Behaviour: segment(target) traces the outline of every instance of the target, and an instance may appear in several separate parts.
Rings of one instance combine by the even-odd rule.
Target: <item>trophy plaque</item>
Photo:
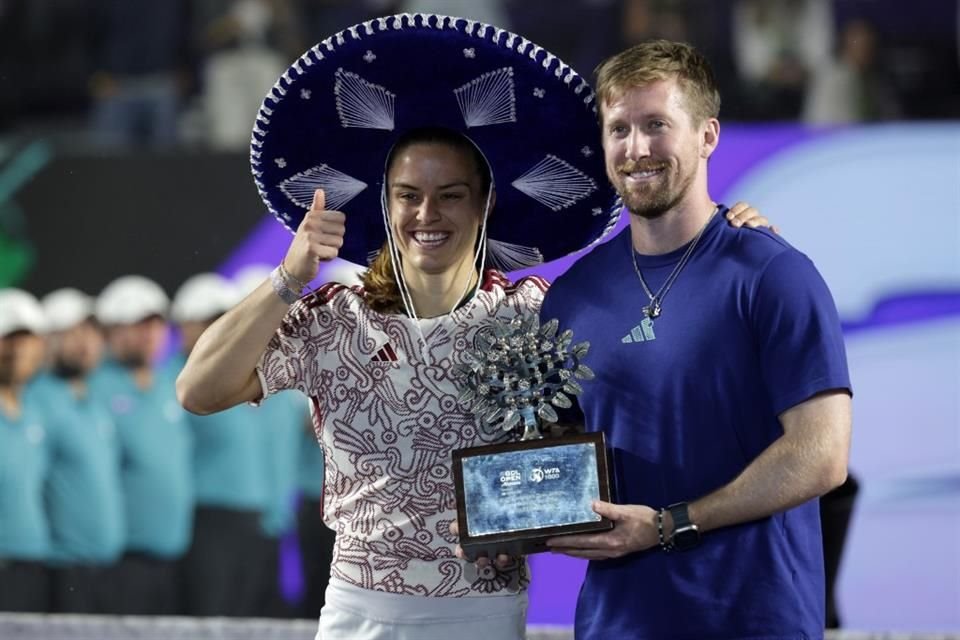
[[[572,344],[572,332],[568,330],[557,335],[557,320],[539,326],[537,317],[518,317],[508,323],[496,322],[478,337],[479,350],[467,354],[468,364],[458,367],[455,373],[461,392],[459,401],[478,417],[483,426],[518,433],[518,441],[454,450],[453,466],[460,544],[469,560],[486,553],[491,558],[500,553],[516,556],[546,551],[546,539],[561,535],[611,530],[614,524],[591,509],[592,500],[610,501],[610,485],[603,432],[595,432],[545,437],[545,425],[559,421],[555,407],[569,408],[582,389],[577,379],[590,380],[594,373],[581,361],[588,351],[589,343]]]

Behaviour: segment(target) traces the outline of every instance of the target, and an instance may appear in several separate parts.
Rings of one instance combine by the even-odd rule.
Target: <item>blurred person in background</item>
[[[396,0],[391,8],[398,13],[422,13],[462,17],[466,19],[474,20],[505,29],[511,29],[510,19],[503,0],[485,0],[481,2],[474,0]]]
[[[254,616],[258,589],[263,579],[261,566],[255,561],[259,548],[261,518],[268,507],[270,496],[261,432],[263,427],[251,406],[241,405],[211,416],[185,415],[192,437],[192,480],[195,506],[191,546],[183,559],[184,609],[186,614],[202,616]],[[185,280],[174,295],[170,314],[180,331],[181,349],[165,366],[165,381],[173,381],[182,368],[201,333],[239,300],[238,292],[231,281],[215,273],[202,273]]]
[[[299,12],[303,16],[304,34],[307,40],[311,42],[335,33],[354,25],[394,11],[392,10],[395,0],[313,0],[300,3]]]
[[[39,369],[43,360],[45,321],[40,304],[32,295],[19,289],[0,289],[0,611],[44,613],[49,610],[49,577],[46,565],[50,552],[49,524],[44,507],[44,487],[50,463],[47,433],[41,408],[24,393],[25,387]]]
[[[856,19],[845,25],[841,31],[839,39],[839,51],[830,60],[812,70],[812,82],[804,104],[803,119],[807,124],[845,124],[895,119],[900,113],[896,94],[892,91],[890,78],[885,76],[879,64],[878,53],[878,34],[872,24],[866,20]]]
[[[94,305],[91,297],[74,288],[62,288],[44,296],[42,303],[49,329],[48,346],[50,369],[35,380],[29,391],[41,408],[47,432],[51,464],[46,484],[45,499],[50,524],[52,581],[52,610],[59,613],[111,613],[114,594],[110,577],[111,567],[118,561],[123,551],[125,531],[121,482],[119,444],[113,419],[105,406],[91,396],[87,377],[100,362],[103,350],[103,337],[93,317]]]
[[[114,280],[96,297],[95,316],[105,330],[109,357],[90,377],[89,384],[93,397],[106,405],[116,424],[121,453],[121,472],[126,527],[124,555],[113,572],[115,613],[134,615],[178,614],[182,611],[180,561],[189,546],[193,511],[192,439],[185,413],[177,402],[172,378],[158,366],[157,361],[166,343],[168,330],[165,318],[170,303],[163,289],[154,282],[141,276],[129,275]]]
[[[531,2],[527,0],[509,0],[505,4],[512,26],[516,31],[562,58],[578,71],[585,72],[591,69],[617,47],[617,38],[622,28],[624,9],[620,0],[568,0],[560,11],[552,2]]]
[[[90,79],[90,89],[93,100],[91,119],[94,142],[105,147],[145,146],[152,148],[172,147],[178,140],[178,121],[182,98],[188,83],[188,0],[95,0],[92,7],[96,69]]]
[[[798,118],[802,112],[809,79],[815,68],[829,62],[833,39],[833,17],[832,0],[736,0],[733,9],[732,21],[733,53],[740,84],[743,114],[749,119],[772,120],[790,120]]]
[[[631,44],[654,38],[662,38],[674,40],[689,40],[689,30],[686,0],[623,0],[622,21],[623,42]]]
[[[260,582],[252,615],[263,617],[292,617],[297,613],[287,601],[283,589],[282,579],[285,575],[283,566],[282,547],[283,539],[295,533],[297,485],[300,451],[303,444],[302,434],[309,429],[312,433],[308,399],[301,392],[291,390],[277,394],[276,401],[261,404],[254,410],[260,441],[260,461],[264,465],[268,494],[266,508],[260,523],[260,532],[256,560]],[[237,273],[234,278],[238,289],[248,295],[267,278],[272,268],[265,265],[250,265]],[[323,546],[325,539],[308,539],[303,546],[308,547],[308,553],[313,552],[317,545]],[[314,437],[313,448],[320,448]]]
[[[231,151],[244,149],[249,143],[250,131],[264,97],[286,65],[286,61],[295,56],[302,50],[302,39],[299,29],[300,20],[295,3],[288,0],[196,0],[193,4],[196,38],[201,55],[203,115],[207,143],[214,149]]]

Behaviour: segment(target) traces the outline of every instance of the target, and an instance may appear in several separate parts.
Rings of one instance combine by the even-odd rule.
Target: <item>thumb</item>
[[[321,211],[325,210],[325,194],[323,189],[316,189],[315,191],[311,208],[312,211]]]
[[[592,508],[595,513],[612,521],[618,521],[622,519],[622,512],[620,506],[615,504],[599,500],[595,500],[592,504]]]

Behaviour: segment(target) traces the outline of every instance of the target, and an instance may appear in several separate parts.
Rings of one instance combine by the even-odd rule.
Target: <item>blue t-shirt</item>
[[[176,399],[173,378],[158,370],[151,386],[140,390],[129,370],[109,361],[92,373],[89,381],[92,397],[105,404],[113,417],[117,430],[121,454],[121,472],[126,523],[126,551],[143,552],[160,558],[176,558],[184,553],[190,541],[194,509],[191,462],[192,450],[190,434],[185,412]]]
[[[260,424],[254,407],[244,404],[206,416],[186,414],[193,438],[193,477],[196,505],[258,512],[267,509],[269,490],[261,433],[264,425]],[[173,380],[185,364],[185,357],[178,355],[170,360],[165,370]]]
[[[700,242],[662,303],[662,315],[649,325],[641,311],[649,301],[632,266],[630,228],[581,259],[550,288],[542,308],[541,319],[559,318],[561,327],[574,330],[574,344],[589,340],[590,349],[585,361],[597,375],[585,383],[580,403],[589,430],[604,430],[611,452],[616,502],[660,507],[681,501],[692,501],[730,482],[783,432],[777,415],[819,392],[850,387],[840,323],[830,292],[809,259],[768,230],[736,229],[726,224],[721,213],[710,222]],[[667,555],[657,548],[615,560],[590,563],[577,606],[576,637],[581,640],[617,637],[664,639],[821,638],[824,631],[824,594],[822,549],[817,500],[767,518],[706,533],[697,549]],[[687,247],[659,256],[635,256],[648,285],[657,292]]]
[[[0,560],[18,560],[41,561],[47,559],[50,549],[48,520],[44,508],[43,496],[44,484],[49,465],[48,435],[41,414],[29,397],[23,395],[19,415],[13,417],[0,408]]]
[[[256,409],[259,413],[263,458],[268,470],[269,502],[262,524],[264,532],[270,537],[279,537],[293,529],[296,517],[295,501],[297,488],[298,464],[301,435],[305,428],[308,414],[307,398],[301,392],[290,390],[270,396]]]
[[[66,381],[51,375],[41,375],[31,385],[28,393],[36,399],[47,428],[51,463],[46,486],[46,501],[51,533],[51,561],[58,564],[108,564],[116,560],[122,552],[124,543],[123,499],[121,486],[119,445],[113,420],[105,406],[90,397],[78,397]]]

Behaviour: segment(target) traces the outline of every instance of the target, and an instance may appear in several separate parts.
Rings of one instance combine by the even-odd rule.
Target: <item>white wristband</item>
[[[290,288],[285,278],[282,266],[277,266],[270,274],[270,282],[274,290],[281,299],[289,305],[295,303],[300,297],[299,293]]]

